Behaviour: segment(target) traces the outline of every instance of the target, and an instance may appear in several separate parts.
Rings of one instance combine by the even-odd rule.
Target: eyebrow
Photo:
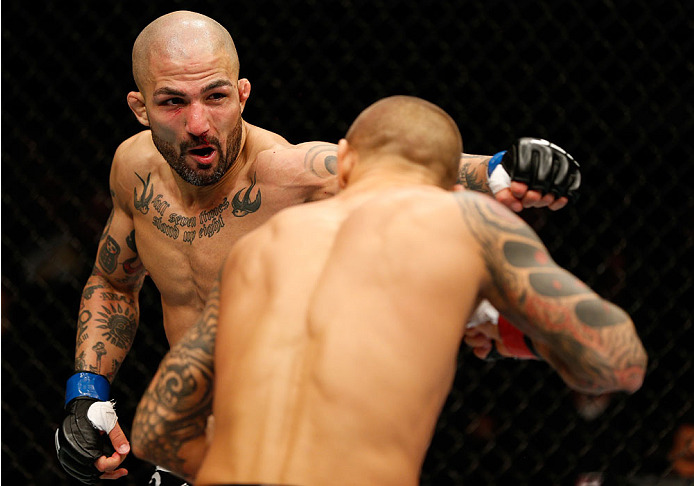
[[[187,95],[183,92],[169,87],[163,87],[154,91],[153,96],[163,95],[184,97]],[[202,92],[206,92],[217,88],[226,86],[233,87],[233,85],[230,81],[226,80],[219,80],[211,83],[203,88]]]

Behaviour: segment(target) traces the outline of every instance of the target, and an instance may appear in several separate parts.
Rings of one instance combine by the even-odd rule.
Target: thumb
[[[109,434],[109,437],[114,448],[117,452],[124,455],[129,453],[130,449],[130,445],[128,439],[117,421],[114,427]]]

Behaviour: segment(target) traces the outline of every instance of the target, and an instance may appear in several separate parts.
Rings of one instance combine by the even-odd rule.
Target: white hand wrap
[[[471,316],[465,328],[471,328],[490,321],[493,324],[498,324],[499,314],[498,310],[492,306],[488,300],[482,300],[477,308]]]
[[[94,427],[99,430],[110,433],[117,423],[118,418],[115,411],[113,401],[100,401],[92,404],[89,408],[87,413],[87,417]]]
[[[494,195],[501,190],[510,187],[511,183],[511,177],[501,164],[499,164],[493,169],[492,174],[488,176],[488,184]]]

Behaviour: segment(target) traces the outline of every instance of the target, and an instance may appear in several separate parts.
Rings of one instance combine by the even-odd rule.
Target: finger
[[[549,205],[549,209],[555,211],[561,209],[566,206],[568,202],[568,198],[566,197],[559,197],[561,198],[555,200],[552,204]]]
[[[489,343],[489,338],[480,335],[476,335],[476,336],[465,337],[464,341],[469,347],[474,348],[484,345],[485,343]]]
[[[473,354],[478,358],[484,361],[491,350],[491,346],[486,346],[488,347],[481,347],[473,348]]]
[[[513,196],[518,199],[522,198],[528,190],[527,184],[520,182],[516,181],[512,181],[510,186],[510,190]]]
[[[94,465],[99,471],[104,472],[111,472],[115,471],[118,466],[122,463],[125,458],[125,455],[121,455],[117,452],[115,452],[110,456],[102,456],[95,461]]]
[[[496,193],[494,197],[499,202],[507,207],[513,211],[520,212],[523,208],[521,202],[512,194],[512,190],[508,188],[505,188]]]
[[[553,204],[555,200],[555,196],[551,193],[548,193],[543,196],[537,204],[536,207],[548,207],[552,204]]]
[[[128,470],[124,468],[121,468],[114,471],[105,473],[100,476],[100,479],[117,479],[125,476],[128,474]]]
[[[540,192],[534,190],[530,190],[522,197],[522,204],[524,208],[536,207],[537,203],[541,200],[542,196]]]
[[[116,451],[123,455],[127,455],[130,451],[130,445],[125,434],[120,426],[118,421],[115,426],[109,434],[109,437],[113,446]]]
[[[480,332],[482,333],[490,339],[492,339],[496,341],[500,339],[499,336],[499,329],[498,325],[494,323],[488,322],[489,323],[484,323],[478,326]]]

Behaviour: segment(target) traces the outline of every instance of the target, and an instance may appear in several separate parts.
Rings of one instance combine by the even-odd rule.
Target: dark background
[[[125,102],[126,93],[135,88],[130,71],[130,50],[137,33],[157,16],[181,8],[208,14],[228,28],[239,50],[242,76],[251,79],[252,93],[243,118],[298,143],[313,140],[337,141],[363,107],[389,94],[418,95],[443,107],[459,123],[467,153],[492,154],[507,147],[519,136],[543,136],[568,150],[582,165],[584,185],[579,203],[556,213],[534,209],[522,213],[540,234],[557,261],[631,314],[651,358],[644,386],[634,396],[612,395],[595,418],[580,396],[569,391],[545,363],[512,361],[484,363],[462,350],[459,373],[424,466],[422,484],[574,484],[583,473],[600,471],[606,484],[668,484],[675,479],[668,457],[675,428],[693,419],[693,307],[694,151],[692,147],[694,2],[645,0],[622,2],[607,0],[543,1],[354,1],[154,2],[39,2],[8,0],[2,1],[2,479],[4,484],[71,484],[54,457],[53,433],[61,418],[65,381],[72,372],[76,318],[81,293],[94,261],[98,238],[109,213],[108,175],[111,158],[119,143],[141,129]],[[166,349],[156,288],[148,280],[141,294],[142,318],[135,345],[112,387],[122,424],[129,430],[136,403]],[[130,476],[118,484],[146,484],[144,464],[129,456]]]

